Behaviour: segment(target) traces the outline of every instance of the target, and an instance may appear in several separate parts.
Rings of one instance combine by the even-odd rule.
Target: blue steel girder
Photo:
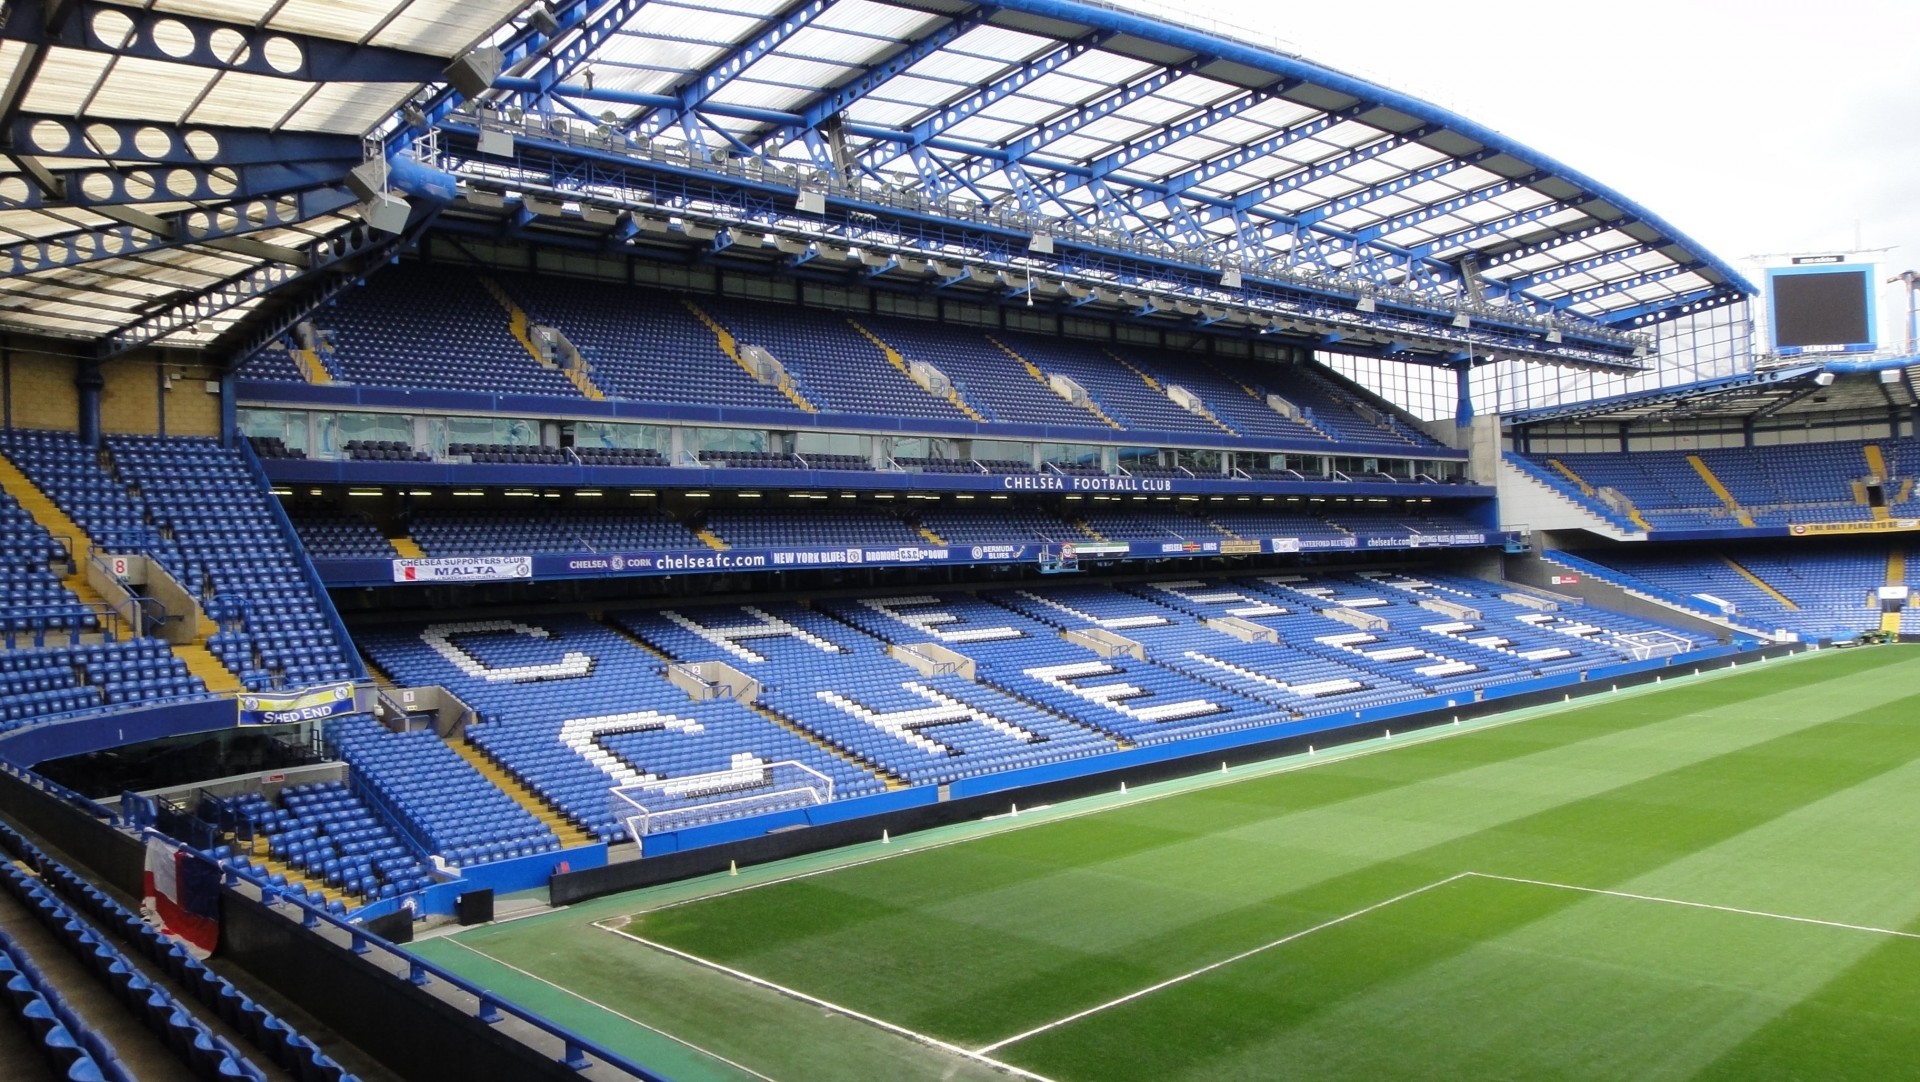
[[[1536,171],[1514,179],[1496,181],[1437,203],[1423,206],[1355,231],[1355,235],[1363,240],[1372,241],[1391,233],[1439,217],[1455,213],[1524,188],[1545,178],[1546,174]]]
[[[1507,279],[1502,284],[1508,289],[1518,292],[1525,291],[1570,277],[1591,272],[1616,263],[1657,250],[1656,246],[1642,243],[1637,243],[1574,262],[1548,267],[1536,272]]]
[[[831,90],[801,110],[797,124],[773,128],[755,140],[755,146],[764,146],[771,139],[786,142],[818,130],[820,126],[878,87],[972,30],[984,24],[991,13],[990,9],[982,7],[967,15],[950,20],[923,38],[908,44],[899,51],[879,62],[849,82]]]
[[[1392,135],[1237,192],[1229,201],[1210,212],[1208,220],[1257,207],[1270,199],[1396,149],[1441,129],[1430,124],[1405,133]],[[1205,181],[1321,133],[1369,108],[1363,104],[1332,113],[1322,114],[1169,179],[1166,186],[1175,196]]]
[[[179,303],[144,316],[140,320],[117,329],[103,344],[102,352],[109,357],[162,338],[327,269],[353,257],[388,251],[411,242],[426,225],[425,221],[406,234],[381,234],[360,223],[330,236],[319,238],[306,247],[304,265],[268,263],[230,277]]]
[[[512,70],[552,49],[558,42],[569,42],[561,49],[577,57],[584,54],[580,42],[583,36],[572,33],[589,17],[593,0],[548,0],[557,28],[551,36],[529,25],[523,25],[497,46],[502,52],[504,70]],[[399,125],[385,138],[386,150],[405,146],[425,133],[425,127],[438,123],[466,100],[458,90],[449,85],[441,88],[422,108],[423,125]],[[636,8],[646,0],[619,0],[631,8]],[[543,85],[557,85],[562,78],[556,77]]]
[[[357,198],[345,188],[312,188],[293,196],[244,200],[217,206],[179,211],[156,219],[157,231],[130,224],[104,226],[0,247],[0,275],[11,276],[123,257],[292,225],[354,204]]]
[[[15,0],[9,17],[0,26],[0,38],[40,46],[62,46],[96,53],[308,81],[358,81],[420,84],[439,80],[446,59],[419,53],[182,14],[127,7],[90,0],[71,0],[58,10],[48,26],[48,0]]]
[[[1157,71],[1079,106],[1060,118],[1042,125],[1029,134],[1007,144],[995,154],[979,156],[963,173],[971,180],[979,180],[1000,170],[1008,163],[1026,161],[1046,145],[1070,134],[1133,102],[1157,92],[1193,70],[1190,64]]]
[[[1327,219],[1362,207],[1376,200],[1443,177],[1476,164],[1502,152],[1489,148],[1483,148],[1460,158],[1447,160],[1425,168],[1406,172],[1300,212],[1295,215],[1301,223],[1310,226]]]
[[[0,198],[0,209],[46,209],[58,207],[95,207],[178,201],[241,200],[342,182],[348,170],[359,163],[358,158],[344,162],[248,165],[230,169],[180,165],[151,168],[66,170],[50,173],[57,191],[51,194],[37,185],[28,185],[19,199]]]
[[[774,24],[727,53],[672,92],[680,104],[674,108],[656,110],[646,115],[640,131],[652,136],[671,127],[683,117],[696,111],[706,100],[725,87],[729,79],[742,73],[754,63],[783,44],[809,25],[830,6],[829,0],[806,0],[801,5],[782,14]]]
[[[1525,258],[1550,252],[1570,244],[1589,240],[1594,237],[1638,223],[1640,219],[1634,216],[1627,216],[1612,221],[1602,222],[1562,234],[1493,256],[1485,262],[1485,268],[1496,268]]]
[[[1178,141],[1195,135],[1268,100],[1273,93],[1266,90],[1248,90],[1216,103],[1189,117],[1122,145],[1107,154],[1088,163],[1090,177],[1103,178]],[[1200,65],[1210,63],[1213,58],[1196,58],[1193,64]],[[1283,84],[1283,88],[1297,84]]]
[[[1422,258],[1430,258],[1441,252],[1469,245],[1473,242],[1521,227],[1576,207],[1589,198],[1583,194],[1580,199],[1566,204],[1550,201],[1537,207],[1505,216],[1412,246],[1410,251]]]
[[[1703,261],[1692,260],[1686,262],[1611,281],[1557,298],[1553,303],[1553,307],[1562,309],[1596,300],[1607,295],[1658,283],[1681,275],[1697,271],[1705,265]]]
[[[363,158],[362,142],[357,136],[319,133],[276,132],[209,125],[172,124],[64,117],[35,113],[16,114],[5,137],[7,150],[63,159],[99,159],[106,162],[233,166],[330,160],[356,166]]]
[[[905,146],[917,151],[952,126],[995,103],[1015,93],[1085,53],[1098,48],[1117,35],[1113,32],[1105,31],[1063,43],[1023,63],[1016,62],[1011,71],[992,82],[939,107],[931,114],[905,130]],[[872,168],[901,152],[897,148],[883,142],[861,156],[864,163]]]
[[[1608,327],[1631,330],[1644,327],[1643,319],[1661,322],[1707,309],[1722,307],[1745,300],[1746,296],[1730,285],[1721,284],[1703,288],[1675,297],[1646,302],[1629,308],[1606,312],[1603,317]]]

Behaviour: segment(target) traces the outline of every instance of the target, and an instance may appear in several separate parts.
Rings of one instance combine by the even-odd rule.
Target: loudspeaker
[[[397,234],[405,230],[412,209],[406,200],[390,193],[380,193],[358,206],[364,221],[372,228],[381,232]]]
[[[455,902],[455,912],[457,923],[464,926],[490,922],[493,918],[494,902],[494,891],[490,888],[482,888],[457,895]]]
[[[347,185],[360,200],[368,201],[388,190],[388,162],[383,158],[375,158],[364,162],[348,172],[346,179]]]
[[[501,73],[504,59],[501,50],[494,46],[476,50],[456,59],[444,70],[443,75],[461,94],[470,99],[475,98],[491,88],[492,83]]]

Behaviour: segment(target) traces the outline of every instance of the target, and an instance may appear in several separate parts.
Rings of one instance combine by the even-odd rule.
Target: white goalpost
[[[1664,631],[1651,630],[1642,632],[1622,633],[1618,636],[1619,643],[1626,647],[1635,660],[1644,660],[1680,654],[1692,649],[1692,642],[1683,636]]]
[[[645,781],[612,788],[610,795],[615,815],[638,845],[644,846],[644,836],[696,825],[824,804],[833,799],[833,779],[796,761],[766,762],[749,755],[739,755],[728,769],[702,774]]]

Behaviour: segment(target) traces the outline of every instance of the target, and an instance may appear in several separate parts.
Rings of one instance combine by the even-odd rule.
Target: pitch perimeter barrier
[[[765,863],[854,844],[1008,812],[1017,805],[1035,806],[1113,791],[1120,783],[1138,784],[1218,770],[1222,765],[1246,765],[1322,748],[1483,718],[1495,714],[1652,683],[1678,671],[1688,673],[1802,652],[1804,644],[1777,644],[1754,650],[1718,645],[1679,655],[1599,667],[1574,676],[1541,678],[1487,690],[1480,698],[1439,696],[1355,712],[1266,726],[955,781],[946,787],[947,799],[939,799],[937,786],[926,786],[844,802],[859,816],[808,826],[785,814],[744,819],[668,835],[650,836],[644,858],[555,876],[548,885],[551,903],[562,906],[616,893],[727,871],[732,865]],[[862,801],[904,798],[919,791],[928,795],[885,811]]]

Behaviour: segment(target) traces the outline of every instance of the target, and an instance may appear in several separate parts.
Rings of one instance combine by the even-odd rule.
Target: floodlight
[[[1834,374],[1830,372],[1820,372],[1814,377],[1814,381],[1818,386],[1825,387],[1830,386],[1834,383],[1836,378]]]

